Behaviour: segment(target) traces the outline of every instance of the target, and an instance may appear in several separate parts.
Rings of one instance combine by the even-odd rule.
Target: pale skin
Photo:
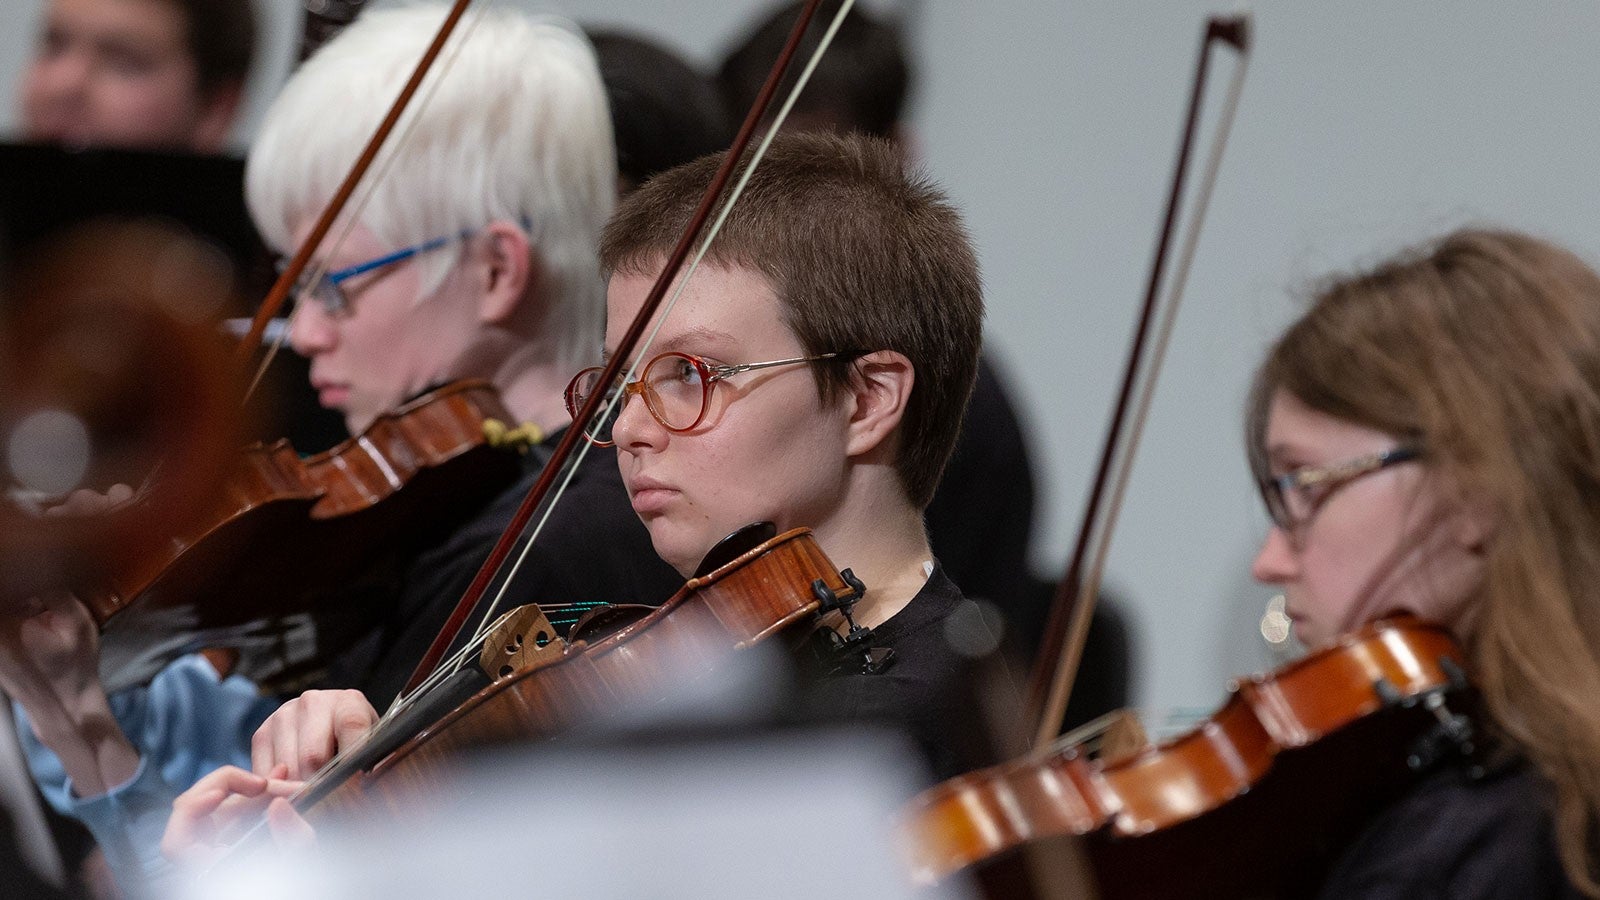
[[[810,526],[824,550],[845,561],[870,588],[854,612],[859,623],[872,628],[905,607],[926,580],[922,565],[932,558],[919,509],[909,501],[895,471],[899,428],[916,376],[909,361],[899,353],[879,351],[860,358],[857,377],[832,404],[823,405],[810,372],[802,365],[743,373],[715,386],[706,420],[692,432],[674,433],[662,427],[636,398],[624,408],[613,429],[621,472],[634,507],[649,530],[657,553],[687,577],[716,540],[751,522],[769,520],[781,529]],[[750,270],[711,268],[699,271],[664,324],[650,355],[675,349],[727,364],[793,358],[807,353],[782,319],[780,303],[764,277]],[[608,289],[607,348],[614,347],[641,306],[655,276],[614,275]]]
[[[50,0],[33,57],[23,77],[20,97],[23,133],[28,139],[84,146],[172,149],[214,153],[223,147],[241,100],[242,84],[233,84],[202,91],[187,41],[187,22],[182,8],[168,0]]]
[[[1257,580],[1282,587],[1296,635],[1307,646],[1318,646],[1386,614],[1406,611],[1451,628],[1464,638],[1473,624],[1468,599],[1483,577],[1485,543],[1491,531],[1487,516],[1451,499],[1421,461],[1403,463],[1354,479],[1326,496],[1313,515],[1290,535],[1274,525],[1269,531],[1251,569]],[[1395,436],[1321,413],[1281,389],[1271,400],[1265,443],[1273,474],[1337,463],[1393,448],[1401,442]]]
[[[310,380],[323,406],[341,411],[352,434],[359,434],[378,416],[431,386],[466,377],[486,378],[495,385],[507,407],[518,418],[550,432],[566,424],[560,395],[570,374],[552,362],[536,328],[542,302],[539,262],[522,230],[511,222],[493,222],[458,243],[447,244],[431,254],[457,254],[458,262],[431,296],[418,300],[423,287],[416,258],[358,276],[342,284],[353,309],[343,317],[329,316],[316,302],[299,302],[291,321],[290,340],[296,351],[311,359]],[[358,223],[340,245],[314,263],[336,270],[382,256],[398,248]],[[306,220],[294,232],[298,240],[309,233],[313,223]]]
[[[12,602],[0,612],[0,687],[27,710],[36,735],[58,755],[79,796],[93,796],[129,779],[138,768],[139,754],[115,722],[98,676],[98,629],[82,603],[65,593]],[[44,515],[65,517],[97,515],[133,497],[132,488],[117,484],[104,495],[85,490],[77,491],[60,504],[45,511]]]
[[[343,412],[354,429],[423,387],[461,377],[485,377],[498,388],[511,414],[551,431],[567,422],[559,397],[569,375],[538,356],[544,349],[533,329],[541,303],[538,260],[521,229],[509,223],[493,223],[442,251],[460,256],[438,289],[419,301],[420,282],[411,262],[398,263],[348,284],[353,309],[346,318],[330,318],[314,303],[300,303],[291,332],[297,348],[312,358],[312,381],[322,380],[324,404]],[[42,741],[60,756],[79,796],[96,796],[126,781],[138,769],[139,753],[116,726],[98,679],[98,635],[82,605],[68,597],[45,598],[0,618],[0,685],[26,706]],[[226,817],[251,806],[240,801],[222,806],[225,798],[239,794],[263,801],[282,794],[332,756],[334,748],[366,732],[377,716],[358,692],[316,692],[282,709],[270,741],[258,735],[252,746],[252,767],[261,777],[233,769],[203,779],[184,801],[196,830],[214,813]],[[393,251],[360,226],[330,258],[336,268]],[[88,514],[125,500],[133,492],[120,485],[104,496],[81,491],[61,507],[61,513]],[[316,738],[299,738],[303,720],[317,722]]]
[[[907,605],[926,580],[924,565],[931,557],[919,509],[907,498],[893,467],[900,425],[915,377],[911,363],[900,353],[881,351],[862,357],[849,387],[831,403],[823,403],[810,373],[801,365],[739,374],[715,386],[707,419],[690,433],[666,431],[637,400],[626,405],[614,428],[619,466],[635,509],[650,531],[657,553],[687,577],[716,540],[752,521],[770,520],[781,529],[810,526],[824,550],[848,563],[870,588],[855,610],[855,621],[870,628],[881,624]],[[252,774],[225,768],[201,780],[176,803],[162,851],[175,858],[209,857],[239,818],[267,806],[274,831],[303,840],[304,824],[285,801],[274,799],[278,777],[298,778],[366,732],[377,715],[358,692],[310,692],[280,709],[262,727],[253,743]],[[712,268],[698,273],[650,353],[678,350],[727,364],[791,358],[806,355],[780,316],[779,301],[759,273]],[[607,346],[612,347],[639,309],[654,277],[617,275],[609,287]]]

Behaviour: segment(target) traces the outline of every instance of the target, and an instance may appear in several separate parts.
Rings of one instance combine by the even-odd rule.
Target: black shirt
[[[630,506],[613,450],[590,450],[515,577],[501,610],[528,603],[662,603],[684,583],[682,577],[656,555],[648,533]],[[465,523],[441,536],[433,535],[409,553],[393,586],[395,601],[382,623],[347,653],[329,674],[327,687],[358,687],[380,711],[396,696],[450,614],[535,481],[559,436],[558,432],[525,457],[524,474]],[[481,616],[474,614],[456,644],[462,644]]]
[[[953,580],[972,596],[996,603],[1015,627],[1029,633],[1042,628],[1045,610],[1033,608],[1038,594],[1032,590],[1028,558],[1034,503],[1034,478],[1021,423],[987,354],[979,359],[976,379],[955,446],[933,497],[924,515],[933,552]]]
[[[1377,817],[1336,862],[1319,896],[1326,898],[1449,898],[1456,900],[1575,898],[1581,895],[1567,882],[1558,858],[1552,829],[1550,789],[1529,765],[1511,763],[1475,780],[1459,765],[1431,775]]]
[[[865,647],[893,652],[884,664],[867,669],[861,651],[819,651],[805,666],[809,676],[803,704],[818,717],[833,720],[879,722],[904,731],[923,750],[936,777],[941,780],[994,763],[997,756],[979,708],[982,679],[979,668],[992,649],[992,640],[977,608],[937,565],[926,583],[905,608],[874,630]]]

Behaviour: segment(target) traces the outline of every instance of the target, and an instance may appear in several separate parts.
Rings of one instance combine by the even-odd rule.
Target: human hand
[[[377,721],[379,716],[362,693],[354,690],[309,691],[283,705],[259,728],[252,739],[251,753],[252,769],[257,775],[266,775],[281,765],[290,779],[303,780],[317,771],[338,752],[349,749],[363,739]]]
[[[206,866],[220,858],[248,827],[265,813],[269,831],[281,847],[304,847],[314,842],[314,832],[287,799],[302,787],[302,782],[285,779],[286,766],[278,765],[264,776],[228,765],[209,773],[176,798],[160,846],[162,854],[174,862],[185,866]]]
[[[0,688],[29,707],[59,705],[76,709],[85,695],[100,691],[98,630],[86,607],[74,597],[63,592],[36,597],[6,600],[0,607]]]
[[[97,796],[130,779],[137,770],[140,755],[118,726],[99,678],[98,629],[85,606],[70,595],[60,593],[0,604],[0,689],[20,703],[28,715],[34,734],[59,757],[79,797]]]
[[[42,514],[47,517],[86,517],[98,515],[108,512],[132,500],[135,495],[135,489],[129,485],[120,483],[111,486],[104,494],[88,489],[81,489],[73,492],[60,503],[42,509]]]

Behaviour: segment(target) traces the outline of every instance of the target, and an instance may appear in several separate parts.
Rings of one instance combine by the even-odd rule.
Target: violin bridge
[[[508,611],[493,624],[482,646],[478,665],[491,680],[496,681],[532,667],[538,661],[546,657],[559,658],[564,651],[565,645],[541,608],[536,604],[528,604]]]

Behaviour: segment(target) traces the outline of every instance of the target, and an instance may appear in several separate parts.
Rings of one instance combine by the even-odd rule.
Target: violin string
[[[545,509],[530,529],[521,551],[505,575],[479,626],[460,650],[439,666],[412,692],[396,699],[362,739],[349,748],[341,748],[315,773],[307,778],[294,800],[310,794],[353,752],[375,738],[387,724],[455,672],[474,654],[516,574],[559,500],[593,445],[586,441],[575,452],[559,485],[545,505]],[[650,330],[623,377],[626,381],[633,378],[669,314],[680,298],[710,247],[804,89],[856,0],[843,0],[834,17],[746,165],[734,186],[720,205],[718,214],[658,315],[655,326]],[[608,402],[601,415],[610,415],[622,398],[620,394]]]
[[[662,307],[655,324],[642,342],[624,376],[625,381],[632,379],[647,356],[667,318],[683,294],[767,151],[854,3],[854,0],[845,0],[821,38],[818,46],[799,75],[795,85],[775,115],[765,135],[751,155],[738,180],[721,203],[718,214],[702,239],[693,257],[679,278],[678,285]],[[564,491],[574,475],[576,467],[593,447],[587,440],[575,455],[578,462],[573,464],[537,522],[486,612],[470,643],[476,643],[486,636],[484,629],[493,619],[508,591],[511,583]],[[601,413],[609,417],[625,395],[620,393],[610,400]]]
[[[1201,228],[1220,173],[1221,162],[1241,98],[1250,56],[1249,51],[1241,51],[1230,81],[1201,178],[1197,185],[1195,202],[1173,272],[1168,281],[1167,297],[1161,308],[1148,368],[1140,375],[1139,388],[1127,429],[1127,439],[1117,455],[1106,514],[1095,533],[1090,559],[1078,590],[1080,607],[1097,595],[1103,577],[1111,543],[1159,377],[1198,244]],[[1041,747],[1050,747],[1059,723],[1076,665],[1060,665],[1035,744]],[[1072,641],[1081,652],[1081,641]]]
[[[836,13],[785,99],[730,192],[723,199],[717,214],[666,302],[623,376],[624,381],[632,380],[678,302],[729,216],[766,153],[822,58],[855,1],[845,0]],[[389,713],[397,713],[428,688],[457,672],[475,652],[475,648],[488,634],[517,574],[558,502],[593,446],[586,441],[573,456],[562,478],[534,523],[520,550],[501,581],[466,645],[432,673],[409,697],[399,698]],[[610,416],[623,397],[619,394],[607,403],[599,415]]]
[[[678,279],[677,285],[662,306],[655,323],[641,343],[623,376],[624,382],[632,380],[645,360],[667,318],[687,287],[769,148],[856,1],[843,0],[812,54],[745,165],[738,180],[720,203],[718,214],[699,243],[694,255]],[[560,481],[535,522],[531,526],[518,554],[501,580],[477,627],[461,648],[442,663],[410,694],[397,698],[383,718],[397,715],[455,672],[476,654],[476,648],[486,636],[519,571],[557,504],[594,445],[586,441],[574,452]],[[620,393],[608,401],[600,414],[601,418],[611,416],[625,395]]]
[[[456,62],[468,40],[489,11],[497,6],[502,0],[480,0],[452,39],[446,53],[433,70],[399,133],[388,143],[380,159],[367,173],[363,180],[360,193],[340,215],[339,231],[332,239],[324,241],[325,250],[314,259],[309,270],[310,274],[302,283],[315,284],[325,277],[331,267],[331,261],[344,245],[386,176],[412,138],[422,110],[428,106],[446,76]],[[269,342],[244,395],[246,403],[257,389],[288,337],[290,329],[286,327],[276,333]]]
[[[312,265],[312,277],[305,283],[312,283],[325,276],[335,255],[349,237],[389,171],[397,162],[412,139],[421,117],[420,112],[429,105],[446,77],[458,60],[471,37],[486,16],[501,4],[501,0],[479,0],[456,33],[413,104],[405,124],[389,143],[382,157],[364,179],[360,192],[341,215],[339,231],[332,240],[323,242],[327,248]],[[256,388],[287,337],[290,329],[284,328],[270,344],[245,396],[247,400]],[[347,755],[347,751],[340,751],[307,780],[304,793],[317,783]],[[348,750],[358,749],[366,740],[361,740]]]

